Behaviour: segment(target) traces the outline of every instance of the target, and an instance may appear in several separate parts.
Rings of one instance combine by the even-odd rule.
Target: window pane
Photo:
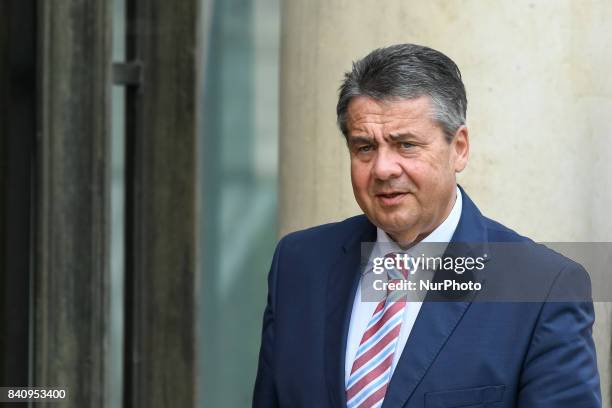
[[[202,94],[203,114],[200,156],[202,183],[202,274],[199,353],[201,357],[200,374],[201,407],[249,407],[256,368],[260,337],[261,321],[266,292],[266,278],[276,240],[278,83],[279,0],[203,0],[203,60],[204,77]]]

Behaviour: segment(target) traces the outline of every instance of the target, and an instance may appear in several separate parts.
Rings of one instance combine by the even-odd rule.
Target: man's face
[[[456,191],[455,173],[464,170],[468,158],[469,148],[467,127],[463,126],[457,131],[450,143],[446,140],[443,130],[432,118],[431,97],[425,96],[409,100],[379,101],[361,96],[351,100],[347,111],[348,144],[351,160],[351,177],[354,194],[360,207],[372,222],[390,235],[397,242],[408,244],[422,239],[443,222],[450,212],[454,203]]]

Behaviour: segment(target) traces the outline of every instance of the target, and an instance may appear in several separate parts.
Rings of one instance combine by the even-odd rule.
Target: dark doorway
[[[34,0],[2,0],[0,4],[0,229],[0,311],[3,329],[0,339],[1,361],[1,385],[6,386],[25,386],[28,382],[30,292],[31,225],[36,123],[36,9]]]

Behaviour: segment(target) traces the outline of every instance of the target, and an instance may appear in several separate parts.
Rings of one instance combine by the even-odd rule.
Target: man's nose
[[[386,180],[398,177],[401,175],[402,170],[397,160],[395,154],[387,149],[379,149],[376,156],[374,165],[372,169],[374,176],[378,179],[382,180]]]

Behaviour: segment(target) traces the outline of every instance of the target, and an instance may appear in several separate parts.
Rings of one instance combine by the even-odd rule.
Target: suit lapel
[[[384,400],[383,407],[389,407],[398,408],[403,406],[408,400],[454,329],[469,306],[470,302],[424,302],[412,330],[394,373]]]
[[[469,307],[475,293],[469,293],[455,301],[432,301],[436,295],[429,293],[423,303],[399,361],[391,379],[383,404],[383,408],[398,408],[403,407],[413,394],[418,385]],[[487,244],[486,230],[481,213],[461,188],[463,204],[462,215],[449,247],[455,246],[455,255],[478,252],[483,253],[482,246]]]
[[[361,272],[361,242],[374,242],[376,238],[376,228],[363,216],[363,221],[358,230],[344,244],[339,255],[328,274],[326,308],[325,337],[325,374],[332,406],[341,407],[346,407],[346,399],[344,382],[346,345],[353,303]]]

